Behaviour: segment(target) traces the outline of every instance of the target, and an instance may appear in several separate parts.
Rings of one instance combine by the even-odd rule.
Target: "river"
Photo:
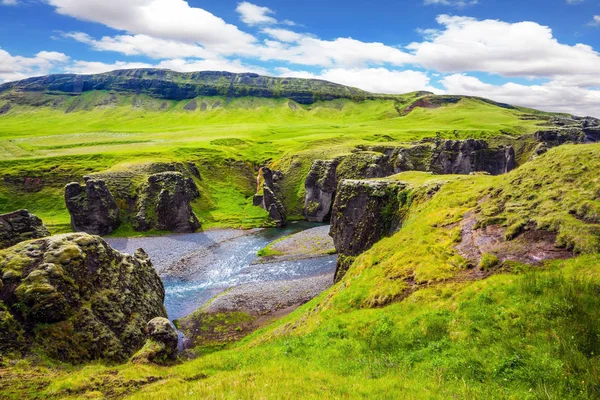
[[[287,280],[334,273],[337,255],[308,259],[261,264],[256,263],[257,252],[276,239],[321,225],[305,222],[290,223],[286,228],[275,228],[247,231],[228,229],[211,230],[192,234],[177,234],[154,237],[124,238],[110,238],[105,240],[116,250],[132,254],[139,248],[143,248],[149,255],[165,286],[165,305],[170,319],[174,320],[188,315],[215,296],[231,287],[249,283]]]

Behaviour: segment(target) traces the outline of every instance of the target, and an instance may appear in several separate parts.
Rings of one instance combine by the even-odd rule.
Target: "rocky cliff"
[[[83,186],[76,182],[68,184],[65,189],[65,201],[71,217],[71,223],[73,230],[92,234],[105,235],[110,233],[117,229],[120,224],[118,207],[112,194],[103,180],[93,179],[84,176],[85,184]]]
[[[45,227],[40,219],[26,210],[21,210],[11,213],[0,215],[0,250],[9,247],[21,242],[32,239],[42,238],[50,235],[49,230]]]
[[[308,221],[315,222],[322,222],[329,219],[337,187],[337,176],[336,171],[339,161],[337,160],[317,160],[312,165],[305,182],[306,195],[303,214]]]
[[[101,238],[81,233],[74,233],[25,242],[0,252],[0,354],[39,350],[53,358],[74,363],[98,359],[121,361],[129,357],[143,346],[146,339],[146,323],[156,317],[167,317],[163,306],[164,288],[149,258],[143,250],[138,250],[134,256],[119,253],[114,250]]]
[[[470,139],[462,141],[456,140],[437,140],[432,139],[408,146],[359,146],[353,154],[327,161],[319,160],[314,162],[305,182],[306,195],[305,200],[304,215],[307,220],[322,222],[327,220],[331,210],[332,200],[335,196],[336,187],[345,179],[367,179],[387,177],[404,171],[420,171],[438,174],[469,174],[475,172],[484,172],[494,175],[504,174],[516,168],[516,156],[513,146],[503,146],[491,147],[486,141]]]
[[[378,241],[384,237],[389,235],[399,228],[411,201],[411,189],[401,182],[389,181],[343,180],[339,187],[339,191],[336,197],[332,213],[330,234],[333,238],[336,249],[339,255],[335,278],[336,282],[340,280],[344,275],[356,256],[369,249]]]
[[[258,179],[258,191],[254,198],[254,205],[261,207],[267,211],[272,221],[274,221],[277,226],[281,227],[286,224],[287,213],[283,203],[280,187],[278,182],[282,179],[282,175],[280,171],[274,171],[264,166],[260,171]]]

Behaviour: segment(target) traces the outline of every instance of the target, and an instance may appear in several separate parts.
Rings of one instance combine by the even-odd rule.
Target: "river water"
[[[165,286],[165,305],[170,319],[174,320],[190,314],[213,297],[231,287],[248,283],[278,281],[334,273],[337,256],[329,256],[309,259],[262,264],[255,264],[257,252],[273,241],[285,236],[322,225],[305,222],[297,222],[280,229],[275,228],[244,232],[232,229],[214,230],[190,234],[180,234],[156,237],[124,238],[111,238],[105,240],[116,250],[132,254],[139,248],[143,248],[149,255]]]

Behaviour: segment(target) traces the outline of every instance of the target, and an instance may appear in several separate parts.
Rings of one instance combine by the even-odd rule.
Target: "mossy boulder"
[[[148,338],[143,348],[133,356],[132,362],[137,363],[146,363],[151,362],[163,364],[176,359],[178,351],[178,335],[176,330],[169,320],[161,317],[157,317],[148,322],[147,327],[147,334]]]
[[[0,250],[14,245],[20,242],[32,239],[41,238],[51,235],[48,230],[39,218],[25,210],[20,210],[11,213],[0,215]]]
[[[117,229],[120,224],[119,219],[119,212],[117,204],[112,194],[103,180],[84,177],[85,183],[83,186],[76,182],[68,184],[65,189],[65,199],[66,205],[71,217],[71,224],[74,230],[78,232],[85,232],[90,234],[105,235],[110,233]]]
[[[80,233],[74,233],[25,242],[0,252],[0,338],[5,339],[8,345],[0,345],[0,354],[12,349],[39,350],[53,358],[74,363],[98,359],[123,361],[143,346],[145,340],[146,322],[156,317],[166,317],[163,285],[146,253],[140,249],[133,256],[116,252],[101,237]]]
[[[192,210],[190,202],[200,195],[193,179],[187,179],[181,172],[164,172],[155,174],[149,176],[147,182],[142,189],[138,202],[138,210],[135,220],[135,228],[140,231],[145,231],[153,229],[176,232],[196,232],[200,227],[200,222]]]

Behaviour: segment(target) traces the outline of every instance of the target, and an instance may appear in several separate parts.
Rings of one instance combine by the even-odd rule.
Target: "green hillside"
[[[413,187],[415,196],[403,227],[393,236],[383,240],[357,259],[342,281],[290,315],[226,350],[198,349],[202,357],[170,367],[141,365],[65,367],[31,367],[26,360],[9,370],[0,370],[6,397],[20,399],[19,390],[27,390],[44,398],[89,398],[106,396],[146,399],[181,398],[382,398],[591,399],[600,397],[600,321],[597,314],[600,309],[600,265],[598,235],[600,192],[600,144],[557,147],[521,168],[503,176],[436,176],[420,173],[405,173],[393,177]],[[508,229],[514,224],[517,206],[537,229],[546,229],[579,254],[575,259],[554,261],[534,266],[512,261],[468,265],[455,248],[461,239],[459,224],[469,211],[477,213],[480,223],[493,216]],[[443,185],[433,197],[419,195],[435,184]],[[533,188],[540,182],[548,182],[537,189]]]
[[[512,138],[532,133],[549,124],[550,114],[500,105],[483,99],[432,96],[425,93],[413,93],[388,99],[356,101],[342,99],[303,105],[288,99],[203,97],[179,101],[165,100],[123,92],[89,91],[74,96],[61,93],[33,92],[10,89],[0,93],[0,103],[12,105],[0,117],[0,169],[5,177],[0,186],[0,214],[23,206],[40,216],[54,233],[69,230],[67,213],[62,202],[62,189],[67,182],[81,180],[84,175],[154,162],[193,162],[198,164],[204,180],[198,183],[207,199],[193,206],[205,226],[256,226],[264,223],[264,216],[250,206],[255,187],[252,179],[246,179],[248,174],[256,174],[259,167],[278,160],[285,164],[293,157],[301,157],[303,166],[294,185],[301,193],[305,174],[312,160],[346,154],[358,145],[413,142],[428,137],[460,139],[501,137]],[[228,170],[229,159],[248,164],[248,171]],[[422,98],[440,100],[432,106],[407,108]],[[236,184],[225,189],[220,185],[224,174],[231,177]],[[42,182],[33,190],[22,182]],[[216,166],[219,174],[206,172]],[[124,225],[120,234],[131,233]],[[296,209],[291,218],[300,217]]]

